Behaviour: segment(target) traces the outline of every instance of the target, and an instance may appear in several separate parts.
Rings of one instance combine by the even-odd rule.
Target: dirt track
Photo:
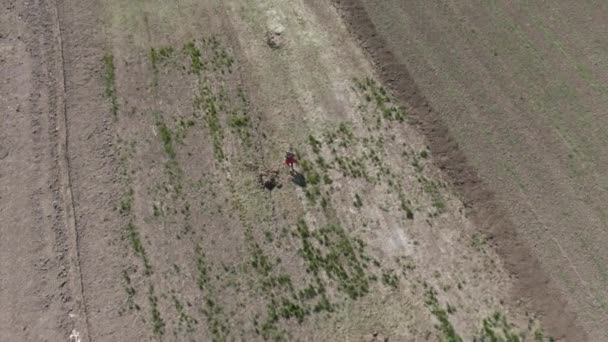
[[[112,279],[112,259],[107,256],[117,254],[108,238],[113,228],[118,226],[103,210],[111,211],[110,200],[112,185],[112,135],[108,130],[108,122],[100,87],[98,58],[104,46],[94,38],[99,35],[99,26],[95,26],[95,7],[88,3],[80,1],[55,3],[7,3],[2,21],[4,34],[3,75],[7,74],[3,100],[9,111],[2,122],[4,132],[8,133],[1,144],[8,152],[5,162],[8,168],[3,167],[4,203],[12,203],[9,207],[3,205],[3,226],[13,230],[3,230],[2,304],[7,307],[2,316],[2,339],[29,341],[64,341],[73,333],[88,341],[88,320],[115,308],[104,305],[117,292],[114,285],[97,279]],[[96,311],[87,312],[87,305],[95,305]],[[96,293],[88,299],[84,293]],[[94,266],[101,261],[102,267]],[[97,297],[104,302],[98,304]]]
[[[0,293],[3,310],[1,321],[2,340],[64,340],[72,327],[86,332],[82,299],[77,242],[73,220],[73,209],[65,146],[66,138],[63,95],[63,70],[55,10],[53,6],[10,2],[3,4],[2,27],[2,72],[4,76],[2,104],[5,111],[2,122],[2,147],[3,151],[2,182],[2,260]]]
[[[518,258],[512,258],[515,239],[497,216],[515,197],[490,196],[496,189],[483,186],[470,167],[479,168],[482,181],[501,186],[470,154],[491,160],[493,151],[471,152],[463,139],[463,156],[451,140],[443,140],[445,123],[454,128],[475,102],[457,102],[464,107],[447,107],[440,95],[454,93],[429,82],[422,61],[403,53],[399,40],[366,38],[366,33],[387,34],[433,45],[433,38],[391,32],[380,23],[402,21],[374,13],[342,12],[363,38],[363,50],[331,3],[319,0],[283,1],[117,1],[67,1],[49,3],[6,1],[0,13],[0,105],[3,111],[0,134],[0,341],[91,341],[358,340],[378,330],[394,341],[489,338],[493,334],[546,341],[534,311],[544,313],[547,332],[568,341],[582,341],[584,333],[565,315],[552,316],[548,311],[562,302],[542,300],[545,277],[521,272],[537,270],[534,261],[525,260],[528,244],[517,248]],[[270,193],[256,184],[260,171],[278,167],[285,149],[297,149],[306,186],[296,184],[281,170],[281,188]],[[580,305],[577,284],[564,298],[587,315],[584,326],[594,337],[603,335],[597,312]],[[527,187],[551,187],[538,178],[526,178],[518,199],[532,210],[539,208]],[[592,268],[573,269],[593,296],[602,287]],[[573,266],[588,254],[574,254],[563,235],[554,238]],[[545,172],[555,156],[514,144],[510,153],[538,153],[547,164],[538,165]],[[386,81],[409,107],[402,109],[375,79]],[[450,22],[442,13],[422,6],[414,7],[441,23]],[[545,217],[546,211],[530,211],[537,219],[512,218],[515,227]],[[589,186],[595,160],[588,159],[582,187]],[[423,109],[444,123],[422,119],[411,126]],[[469,205],[481,210],[470,218],[463,213]],[[479,206],[480,195],[492,201],[492,207]],[[517,271],[523,281],[513,282],[507,271]],[[582,220],[585,213],[574,207],[570,215]],[[593,150],[577,151],[576,156],[591,158]],[[510,292],[533,296],[517,302]],[[545,254],[538,255],[555,281]],[[590,203],[602,197],[599,191],[584,199]],[[445,174],[454,177],[456,188],[444,181]],[[522,292],[532,279],[536,292]],[[525,127],[497,126],[496,132]],[[464,204],[453,190],[465,191]],[[487,232],[495,234],[494,243],[484,236]],[[268,46],[268,37],[274,35],[275,45]],[[394,16],[406,15],[395,7]]]

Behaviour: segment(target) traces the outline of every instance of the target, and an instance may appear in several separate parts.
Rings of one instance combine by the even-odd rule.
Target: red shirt
[[[288,164],[288,165],[297,163],[297,159],[293,156],[290,156],[286,158],[285,163]]]

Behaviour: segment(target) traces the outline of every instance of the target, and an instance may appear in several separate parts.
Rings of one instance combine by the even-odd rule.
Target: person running
[[[294,164],[298,163],[296,158],[295,153],[291,152],[288,151],[287,153],[286,151],[285,164],[288,166],[292,172],[295,172]]]

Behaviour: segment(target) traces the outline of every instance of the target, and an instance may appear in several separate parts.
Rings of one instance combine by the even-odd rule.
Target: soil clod
[[[284,33],[285,29],[283,25],[275,22],[270,25],[268,30],[266,34],[266,38],[268,46],[273,49],[278,49],[284,46]]]
[[[262,171],[259,175],[259,183],[264,187],[269,190],[273,190],[275,188],[281,188],[282,186],[279,179],[279,171],[275,169],[270,169]]]
[[[364,336],[363,341],[364,342],[387,342],[389,341],[388,337],[384,336],[383,334],[378,332],[374,332],[374,333]]]
[[[278,49],[282,47],[283,45],[283,37],[281,36],[281,32],[273,31],[268,31],[266,37],[268,46],[272,48],[273,49]]]

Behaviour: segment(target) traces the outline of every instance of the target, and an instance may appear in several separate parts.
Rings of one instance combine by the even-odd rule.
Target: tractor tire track
[[[72,254],[80,273],[75,282],[82,285],[78,289],[82,295],[80,334],[81,341],[136,341],[141,339],[143,329],[131,326],[135,312],[124,312],[126,296],[123,281],[123,270],[134,268],[125,256],[129,252],[124,247],[124,219],[115,208],[123,192],[118,176],[116,121],[113,116],[108,100],[104,95],[104,56],[106,52],[106,42],[103,4],[93,0],[56,0],[56,23],[60,31],[60,40],[62,48],[63,98],[64,149],[66,177],[71,185],[67,195],[73,207],[73,227],[71,231]]]
[[[1,196],[0,223],[1,256],[0,271],[0,301],[4,311],[0,318],[0,341],[66,341],[75,328],[86,332],[86,326],[81,327],[82,297],[77,247],[74,242],[75,226],[71,225],[72,205],[70,193],[70,182],[66,175],[64,140],[62,78],[61,51],[57,47],[58,35],[54,4],[38,1],[20,3],[11,1],[3,4],[7,11],[3,13],[0,28],[0,48],[3,52],[0,72],[5,80],[1,94],[12,94],[1,98],[2,107],[14,108],[14,112],[3,112],[1,142],[7,153],[2,155],[3,162],[2,169],[8,177],[2,179],[0,186],[8,196]]]
[[[76,301],[75,309],[78,313],[71,317],[78,318],[79,324],[73,329],[72,336],[77,342],[86,341],[90,341],[86,298],[83,288],[83,280],[81,271],[78,226],[73,196],[70,168],[69,149],[69,136],[68,117],[66,101],[66,90],[65,63],[63,47],[62,31],[57,3],[55,2],[53,7],[54,11],[54,31],[57,42],[57,63],[58,73],[57,92],[58,112],[62,112],[58,116],[57,129],[60,145],[58,148],[60,157],[58,161],[62,183],[64,185],[62,191],[66,213],[67,232],[70,247],[71,275],[71,285],[73,291],[78,298]]]

